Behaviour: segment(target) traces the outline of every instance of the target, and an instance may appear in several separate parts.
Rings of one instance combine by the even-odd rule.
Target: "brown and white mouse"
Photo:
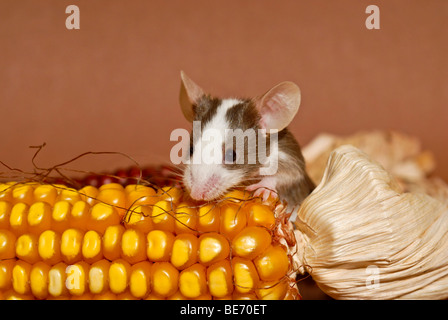
[[[207,94],[183,72],[181,72],[180,106],[186,119],[194,124],[190,142],[190,155],[183,172],[183,183],[193,199],[209,201],[221,197],[234,187],[244,187],[255,196],[260,196],[266,199],[275,191],[281,200],[286,202],[290,211],[296,208],[315,187],[305,170],[305,162],[299,144],[287,128],[299,109],[301,95],[299,87],[292,82],[283,82],[275,86],[262,96],[250,99],[244,98],[231,98],[221,99]],[[212,160],[206,161],[204,154],[212,150]],[[241,139],[235,138],[235,132],[243,135]],[[253,131],[257,139],[252,139],[254,135],[248,135]]]

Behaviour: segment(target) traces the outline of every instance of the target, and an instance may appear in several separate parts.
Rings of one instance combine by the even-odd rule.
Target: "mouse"
[[[190,150],[181,177],[182,181],[192,200],[211,201],[219,198],[236,188],[243,188],[265,201],[273,196],[285,204],[288,211],[296,210],[305,198],[311,193],[315,185],[307,173],[305,162],[299,143],[287,128],[299,109],[301,98],[300,88],[294,82],[288,81],[281,82],[262,94],[253,98],[223,98],[207,93],[181,70],[181,84],[179,96],[180,107],[185,118],[193,124],[193,132],[190,136]],[[206,161],[203,150],[209,150],[213,160]],[[235,132],[242,134],[243,139],[235,139]]]

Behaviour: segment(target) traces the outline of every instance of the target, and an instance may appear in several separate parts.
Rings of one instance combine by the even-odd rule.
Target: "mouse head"
[[[264,148],[259,148],[261,141],[269,141],[269,134],[271,130],[280,131],[286,128],[293,119],[299,108],[301,96],[299,87],[291,82],[282,82],[263,95],[252,99],[237,99],[233,98],[223,99],[213,97],[207,94],[183,72],[181,73],[180,105],[185,118],[193,124],[193,133],[190,137],[190,157],[184,172],[183,181],[192,198],[198,200],[211,200],[223,195],[231,188],[239,186],[252,184],[261,179],[259,175],[261,164],[259,154],[261,149],[266,153]],[[278,152],[272,145],[267,148],[269,154],[266,158],[278,158]]]

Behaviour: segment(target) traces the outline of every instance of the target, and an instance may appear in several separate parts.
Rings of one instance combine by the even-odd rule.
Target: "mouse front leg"
[[[267,201],[270,197],[277,198],[278,196],[276,189],[277,181],[275,177],[270,176],[264,178],[259,182],[255,184],[250,185],[246,187],[246,190],[252,192],[253,190],[253,196],[256,197],[262,197],[263,201]]]

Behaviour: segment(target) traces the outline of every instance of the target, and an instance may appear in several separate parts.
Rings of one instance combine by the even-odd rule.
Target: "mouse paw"
[[[259,182],[259,183],[251,185],[247,187],[246,188],[247,191],[253,191],[253,196],[256,197],[261,197],[263,201],[267,201],[269,198],[276,199],[278,198],[277,192],[275,190],[275,184],[269,183],[265,183],[271,181],[265,181],[263,180]]]

